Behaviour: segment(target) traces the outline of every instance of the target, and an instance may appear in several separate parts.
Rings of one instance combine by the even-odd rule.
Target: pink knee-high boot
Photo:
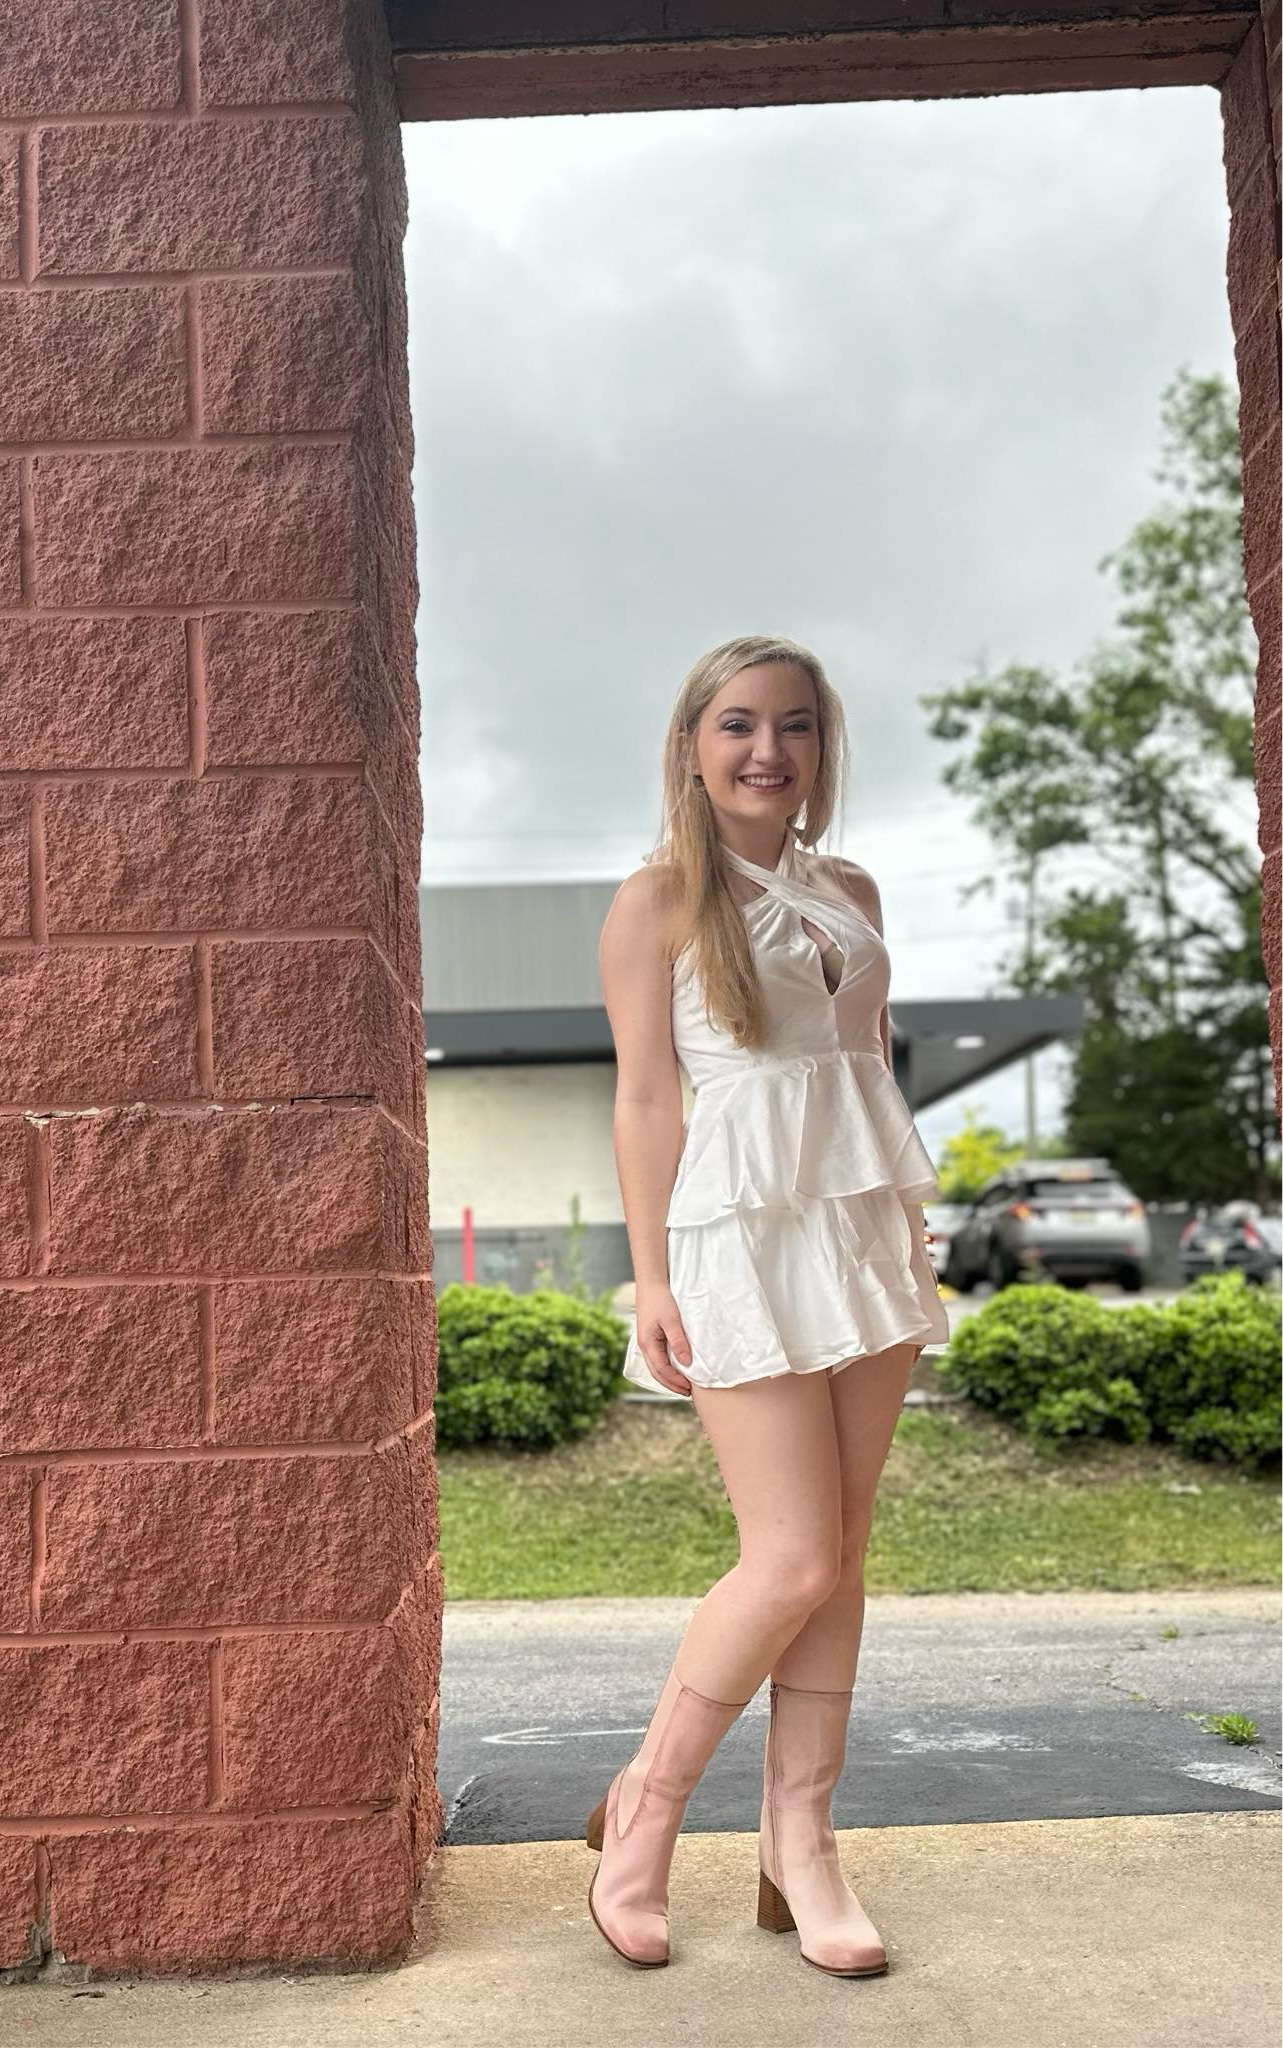
[[[852,1691],[808,1691],[771,1681],[770,1721],[765,1752],[759,1857],[758,1925],[775,1932],[798,1931],[803,1958],[828,1972],[846,1976],[882,1974],[889,1968],[886,1953],[875,1927],[843,1879],[831,1819],[831,1796],[843,1767]]]
[[[668,1881],[672,1855],[688,1799],[721,1738],[749,1702],[730,1703],[708,1698],[673,1677],[666,1687],[669,1703],[658,1730],[649,1730],[641,1753],[648,1758],[639,1795],[619,1827],[619,1803],[628,1764],[618,1773],[587,1823],[586,1841],[602,1853],[588,1893],[589,1910],[600,1932],[618,1953],[639,1966],[657,1966],[669,1962]]]

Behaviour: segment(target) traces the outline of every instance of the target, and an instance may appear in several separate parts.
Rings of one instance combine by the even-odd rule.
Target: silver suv
[[[1144,1207],[1105,1159],[1029,1159],[1007,1167],[984,1187],[952,1234],[943,1280],[965,1294],[981,1279],[987,1279],[998,1289],[1022,1277],[1061,1281],[1070,1286],[1082,1286],[1093,1280],[1115,1280],[1125,1291],[1140,1291],[1152,1246]]]

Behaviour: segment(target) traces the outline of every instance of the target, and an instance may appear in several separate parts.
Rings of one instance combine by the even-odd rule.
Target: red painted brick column
[[[53,1953],[101,1967],[171,1970],[256,1959],[393,1958],[409,1939],[414,1889],[440,1828],[434,1768],[440,1604],[431,1414],[434,1373],[416,885],[421,833],[402,241],[404,192],[389,54],[379,0],[12,0],[0,12],[0,1611],[0,1968]]]
[[[1224,156],[1231,213],[1228,280],[1240,392],[1240,437],[1243,467],[1245,565],[1249,603],[1260,646],[1254,737],[1263,871],[1263,950],[1270,983],[1270,1025],[1274,1059],[1276,1109],[1283,1113],[1283,894],[1280,873],[1283,797],[1281,785],[1281,608],[1280,466],[1280,278],[1278,228],[1280,137],[1280,0],[1262,0],[1262,19],[1249,34],[1223,86]]]

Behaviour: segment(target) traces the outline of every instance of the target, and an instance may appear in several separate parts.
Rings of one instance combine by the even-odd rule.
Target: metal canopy
[[[463,1066],[614,1061],[613,1041],[601,994],[597,949],[600,931],[618,885],[610,880],[419,887],[426,1047],[433,1064]],[[913,1108],[920,1111],[1078,1031],[1086,1009],[1081,995],[893,1000],[895,1077]]]

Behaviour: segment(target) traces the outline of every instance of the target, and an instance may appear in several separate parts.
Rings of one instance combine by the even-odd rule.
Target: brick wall
[[[440,1618],[431,1419],[435,1339],[427,1218],[417,881],[421,832],[399,137],[381,7],[367,0],[17,0],[0,14],[0,993],[0,1968],[57,1951],[73,1962],[164,1970],[257,1959],[384,1958],[405,1948],[414,1889],[441,1824],[433,1776]]]
[[[1262,0],[1261,20],[1246,39],[1222,88],[1225,166],[1231,214],[1227,277],[1240,391],[1240,427],[1244,500],[1244,552],[1249,602],[1260,646],[1256,701],[1255,750],[1263,888],[1263,948],[1270,981],[1270,1025],[1274,1062],[1276,1108],[1283,1113],[1283,893],[1280,886],[1280,846],[1283,818],[1281,779],[1280,582],[1280,266],[1278,201],[1280,180],[1280,0]]]

